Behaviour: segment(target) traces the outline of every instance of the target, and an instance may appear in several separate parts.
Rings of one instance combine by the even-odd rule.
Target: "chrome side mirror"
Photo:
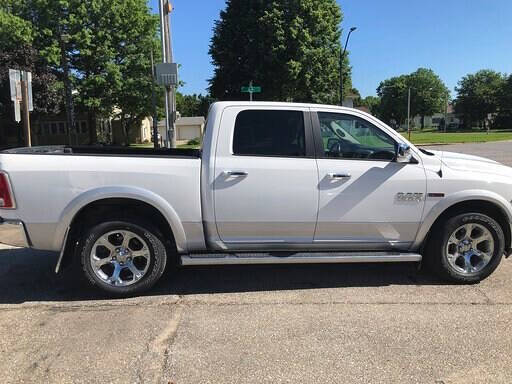
[[[412,155],[410,147],[408,144],[400,143],[397,145],[396,158],[396,162],[401,163],[410,163],[412,159]]]

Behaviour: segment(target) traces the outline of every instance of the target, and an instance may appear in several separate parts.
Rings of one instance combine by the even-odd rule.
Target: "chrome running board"
[[[226,254],[192,254],[181,256],[181,265],[186,266],[213,265],[231,265],[244,264],[248,265],[261,264],[299,264],[344,263],[366,263],[389,262],[420,262],[422,258],[421,254],[411,253],[383,252],[338,252],[334,253],[322,252],[315,253],[296,253],[288,254],[284,253],[281,255],[274,253],[248,253]]]

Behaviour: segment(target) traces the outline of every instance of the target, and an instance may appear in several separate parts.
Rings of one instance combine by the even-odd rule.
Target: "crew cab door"
[[[355,113],[341,113],[335,110],[319,110],[313,115],[319,172],[319,205],[318,222],[315,237],[315,243],[324,243],[333,248],[356,250],[365,249],[377,250],[398,249],[407,249],[414,240],[420,223],[425,199],[426,187],[426,176],[422,163],[398,163],[394,161],[396,140],[382,128]]]
[[[279,108],[256,107],[228,107],[223,112],[215,160],[214,203],[216,227],[220,240],[229,248],[243,249],[251,244],[256,245],[266,244],[266,248],[279,248],[291,243],[312,243],[315,229],[318,204],[318,171],[314,153],[314,148],[309,110],[305,108],[286,109]]]

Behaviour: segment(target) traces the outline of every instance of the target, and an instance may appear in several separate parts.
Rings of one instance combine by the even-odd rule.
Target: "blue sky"
[[[485,68],[512,73],[512,0],[339,0],[344,16],[342,27],[358,26],[358,30],[352,34],[349,46],[351,63],[353,67],[353,83],[363,96],[372,95],[381,80],[415,70],[419,67],[431,68],[439,75],[452,92],[459,79],[466,74]],[[182,93],[205,93],[208,78],[213,74],[208,51],[214,20],[218,19],[220,10],[224,8],[225,0],[174,0],[175,11],[172,18],[173,42],[176,61],[182,65],[180,76],[186,83]],[[158,0],[150,0],[150,4],[157,13]]]

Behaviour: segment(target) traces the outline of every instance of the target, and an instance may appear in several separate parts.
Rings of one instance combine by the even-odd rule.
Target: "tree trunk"
[[[124,118],[122,121],[122,128],[124,139],[125,139],[123,145],[129,146],[128,128],[128,124]]]
[[[425,117],[423,114],[421,117],[421,130],[425,129],[424,128],[424,123]]]
[[[93,145],[97,143],[97,134],[96,119],[96,115],[95,111],[89,111],[88,113],[88,117],[89,137],[89,141],[90,145]]]

